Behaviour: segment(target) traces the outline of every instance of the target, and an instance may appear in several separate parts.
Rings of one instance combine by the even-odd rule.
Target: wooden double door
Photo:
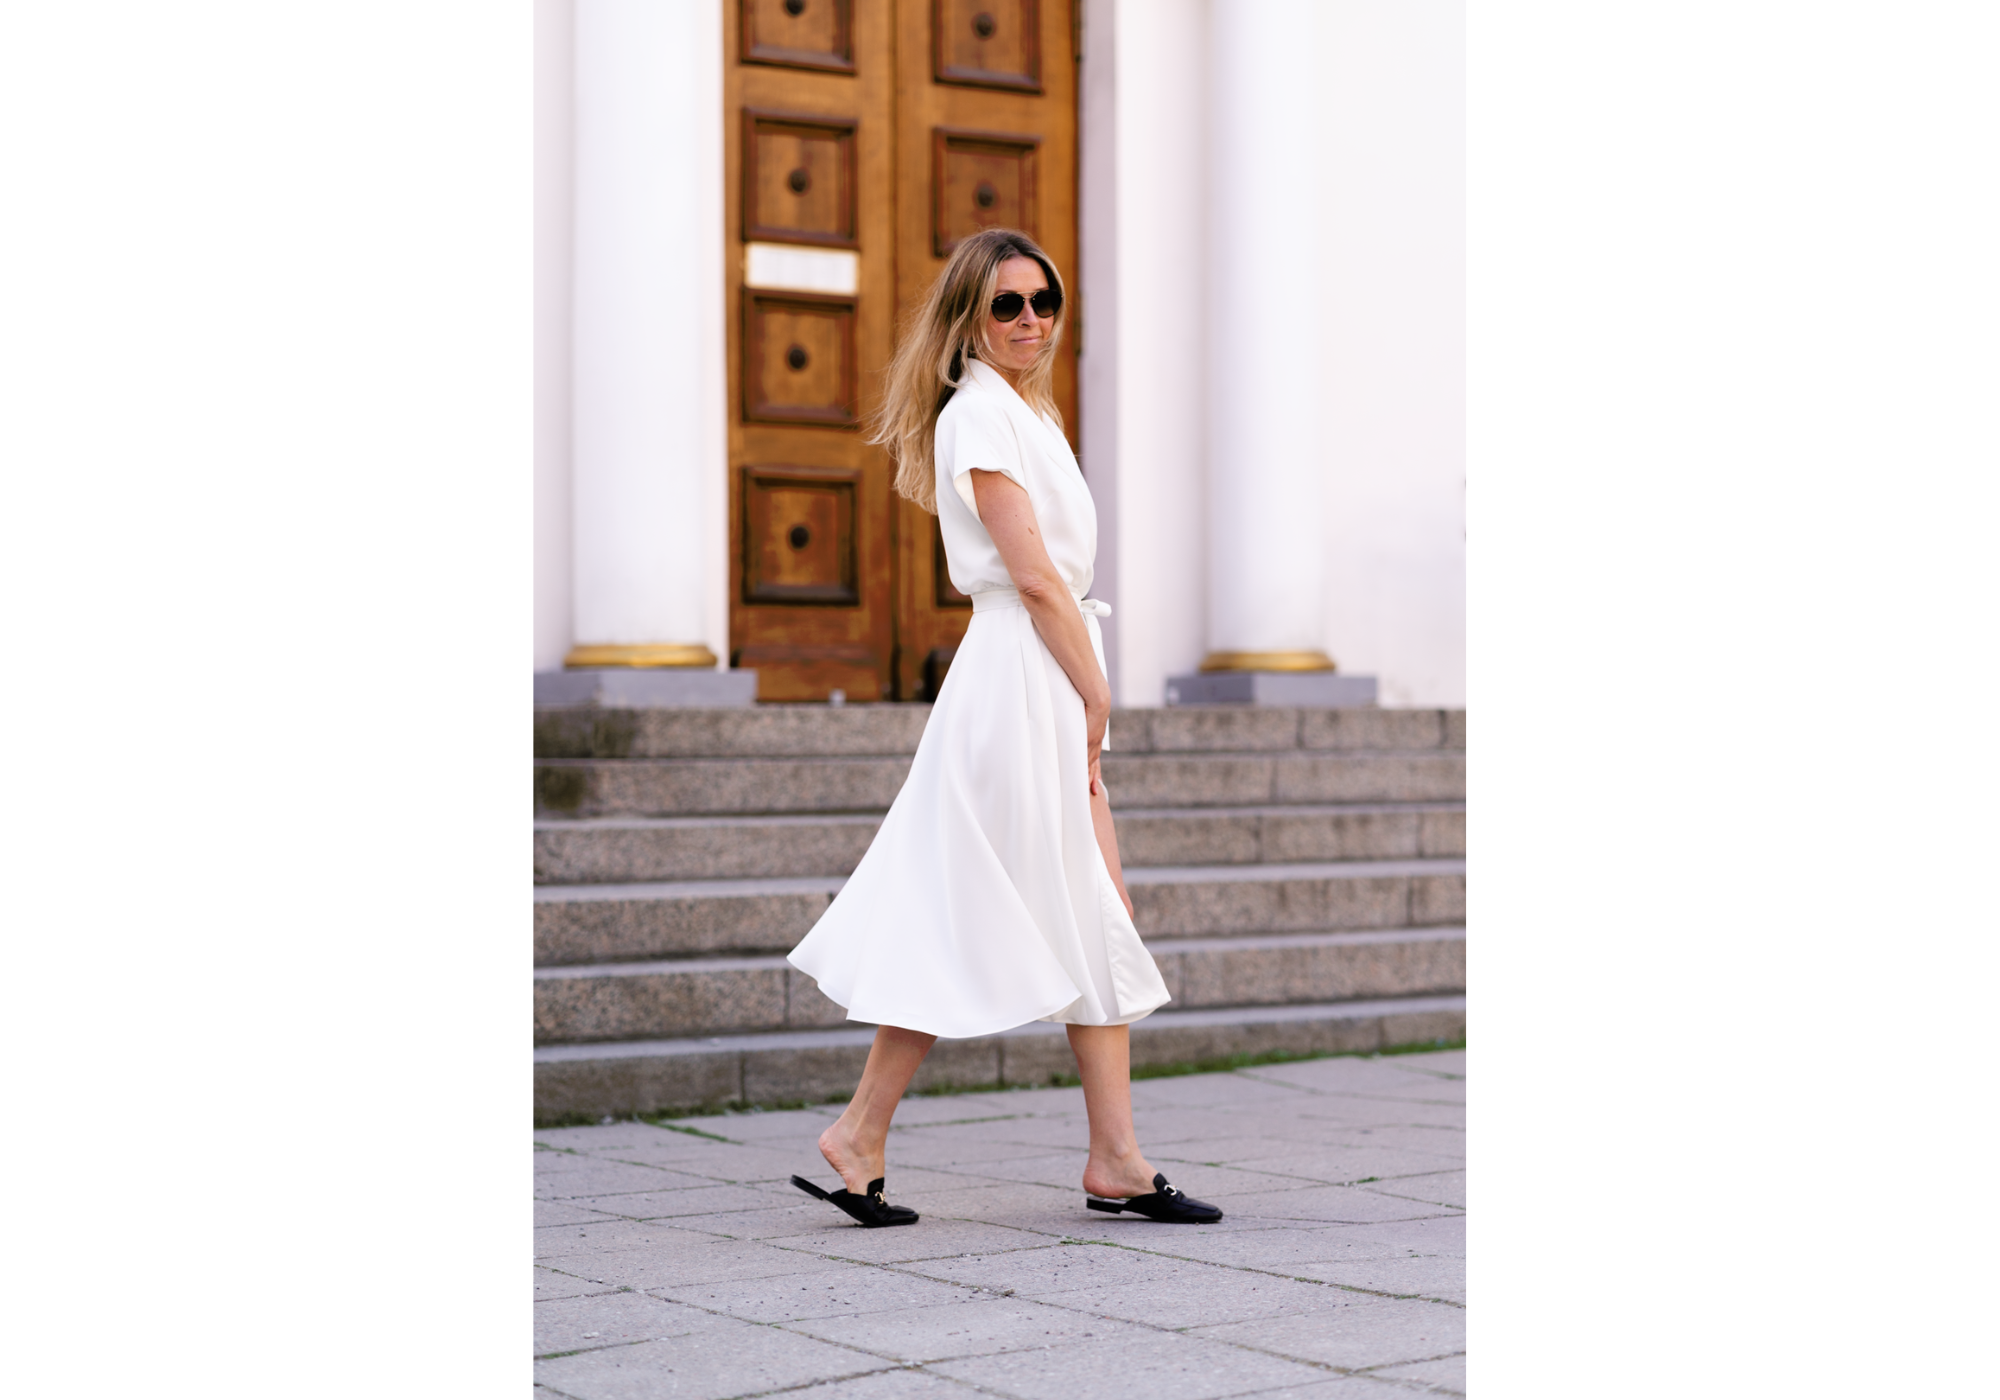
[[[935,519],[894,494],[887,454],[863,441],[902,318],[922,299],[958,239],[985,226],[1022,227],[1048,250],[1072,291],[1072,331],[1056,374],[1056,393],[1073,443],[1077,443],[1074,294],[1077,241],[1076,0],[731,0],[725,92],[730,219],[729,278],[731,664],[758,670],[761,701],[931,699],[970,620],[970,602],[950,587]]]

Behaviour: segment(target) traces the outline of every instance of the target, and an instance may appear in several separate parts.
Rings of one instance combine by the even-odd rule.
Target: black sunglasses
[[[1052,288],[1043,288],[1026,297],[1017,292],[1004,292],[995,297],[991,304],[991,312],[995,322],[1010,323],[1018,319],[1025,307],[1031,307],[1038,318],[1046,319],[1053,318],[1063,304],[1060,292]]]

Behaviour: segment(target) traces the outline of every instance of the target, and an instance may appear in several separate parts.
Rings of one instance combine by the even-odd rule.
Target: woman
[[[1099,764],[1111,704],[1097,622],[1110,608],[1085,596],[1093,579],[1095,507],[1062,431],[1049,386],[1065,319],[1061,279],[1045,254],[1021,232],[991,229],[961,241],[907,331],[891,365],[875,437],[896,461],[896,490],[939,517],[952,583],[973,599],[974,613],[899,795],[847,886],[789,958],[854,1019],[879,1026],[858,1091],[818,1145],[846,1188],[830,1193],[795,1175],[792,1183],[873,1227],[916,1223],[917,1213],[884,1200],[886,1137],[895,1108],[935,1038],[988,1036],[1035,1019],[1065,1023],[1086,1098],[1091,1146],[1082,1179],[1089,1208],[1199,1224],[1220,1219],[1221,1211],[1178,1193],[1139,1152],[1130,1111],[1128,1026],[1170,998],[1134,926]]]

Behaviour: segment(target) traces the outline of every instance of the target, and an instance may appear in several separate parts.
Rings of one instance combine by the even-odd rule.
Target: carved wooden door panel
[[[934,519],[894,496],[886,454],[862,442],[861,422],[879,393],[898,317],[928,289],[953,241],[971,229],[1005,223],[1030,229],[1075,283],[1075,68],[1070,0],[734,0],[725,83],[729,238],[731,664],[758,669],[761,701],[929,699],[965,629],[971,607],[950,589]],[[1058,396],[1076,440],[1073,345],[1058,372]]]

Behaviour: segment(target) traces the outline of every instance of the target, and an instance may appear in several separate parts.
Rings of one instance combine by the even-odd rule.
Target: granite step
[[[602,709],[595,707],[536,707],[535,756],[554,759],[701,758],[907,755],[914,752],[930,713],[928,704],[844,706],[772,705],[722,709]],[[1329,710],[1242,706],[1204,706],[1173,709],[1114,710],[1111,720],[1112,747],[1120,753],[1391,749],[1465,749],[1465,711],[1377,709]]]
[[[911,759],[903,756],[830,758],[633,759],[629,760],[539,759],[535,766],[535,816],[541,819],[568,817],[730,815],[802,813],[879,812],[886,810],[906,780]]]
[[[673,957],[786,952],[796,945],[825,911],[845,876],[541,886],[533,891],[534,962],[538,968]]]
[[[1447,858],[1392,861],[1329,861],[1258,865],[1134,867],[1126,872],[1140,931],[1145,936],[1207,937],[1276,932],[1325,932],[1460,924],[1464,921],[1464,860]],[[535,963],[540,967],[728,954],[750,955],[788,952],[817,920],[844,882],[841,876],[538,886],[534,892]]]
[[[1178,936],[1193,937],[1291,931],[1349,931],[1462,924],[1465,918],[1465,864],[1462,858],[1400,861],[1308,862],[1227,867],[1207,866],[1136,867],[1124,873],[1139,930],[1145,937]]]
[[[549,1044],[837,1027],[846,1022],[845,1014],[782,956],[630,962],[537,970],[534,986],[536,1044]],[[1357,933],[1317,932],[1148,942],[1175,1005],[1184,1009],[1462,992],[1465,986],[1465,930],[1461,927]]]
[[[582,884],[713,879],[748,879],[851,874],[881,825],[880,813],[834,815],[671,818],[606,818],[535,822],[533,874],[536,884]]]
[[[1407,752],[1156,754],[1106,753],[1101,769],[1114,806],[1123,809],[1333,803],[1462,802],[1465,797],[1465,758],[1462,751]]]
[[[1121,860],[1126,868],[1181,865],[1218,865],[1464,857],[1465,808],[1462,802],[1421,803],[1273,804],[1202,808],[1121,806],[1113,812]]]
[[[628,817],[538,821],[534,831],[534,878],[538,885],[837,875],[851,874],[880,825],[875,813],[795,816],[641,818]],[[1116,813],[1121,855],[1126,866],[1449,857],[1464,855],[1464,804],[1310,804],[1187,809],[1146,807]]]
[[[908,774],[908,756],[702,759],[542,759],[535,766],[535,814],[540,819],[857,812],[886,811]],[[1466,793],[1464,752],[1442,750],[1178,754],[1120,752],[1104,756],[1103,774],[1115,806],[1126,808],[1245,806],[1275,804],[1462,802]]]
[[[858,1082],[874,1033],[865,1026],[834,1029],[673,1038],[541,1047],[534,1052],[536,1120],[540,1126],[660,1112],[844,1101]],[[1231,1055],[1359,1053],[1461,1040],[1465,1036],[1466,1004],[1463,994],[1219,1009],[1162,1009],[1132,1026],[1132,1065],[1140,1071],[1210,1061]],[[995,1036],[936,1042],[911,1087],[915,1091],[1046,1085],[1076,1071],[1061,1026],[1033,1023]]]

